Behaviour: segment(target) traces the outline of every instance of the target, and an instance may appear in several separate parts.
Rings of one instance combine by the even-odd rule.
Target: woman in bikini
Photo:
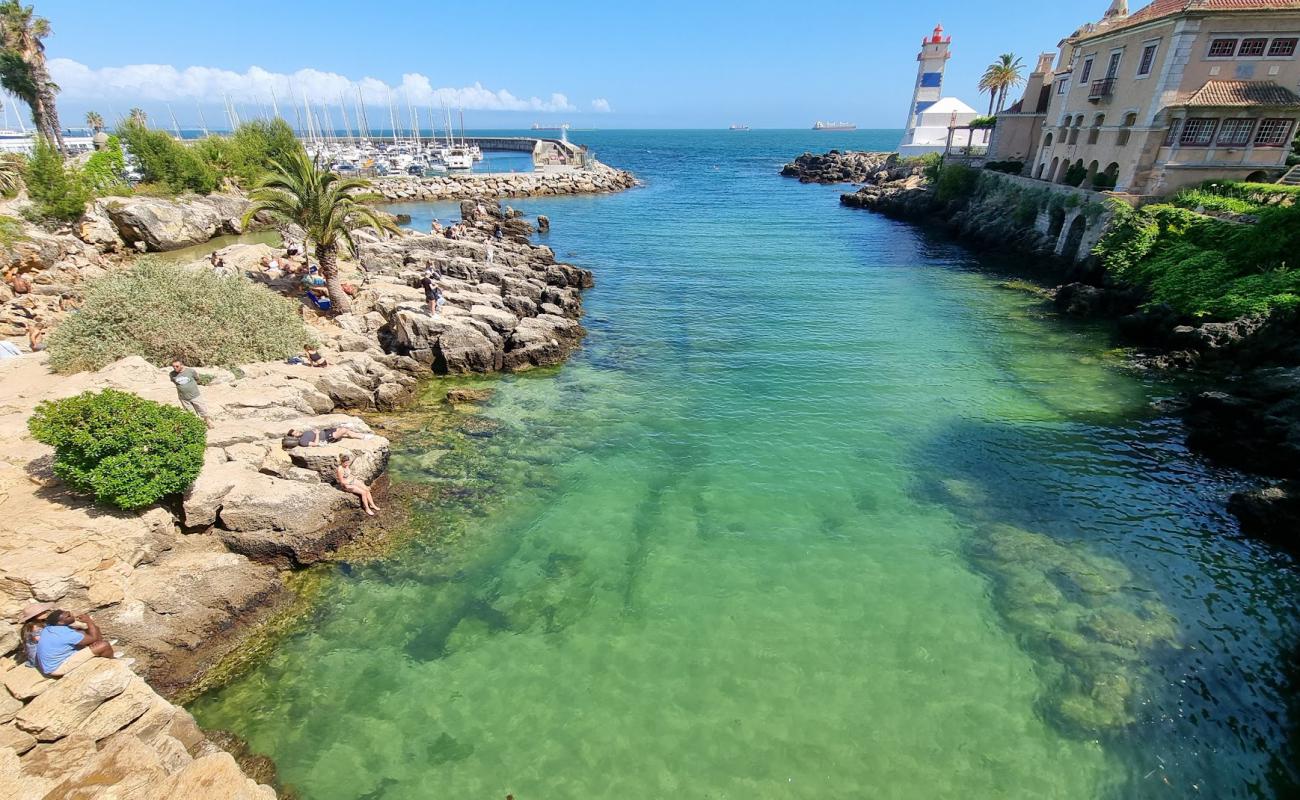
[[[374,504],[371,491],[365,483],[351,474],[351,456],[345,454],[340,456],[339,463],[336,469],[336,480],[340,488],[348,492],[358,495],[361,501],[363,510],[369,515],[374,516],[380,509]]]

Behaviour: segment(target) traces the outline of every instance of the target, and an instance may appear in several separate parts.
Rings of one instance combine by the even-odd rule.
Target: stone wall
[[[631,173],[596,163],[592,168],[532,173],[476,173],[420,178],[396,176],[372,179],[372,191],[391,201],[454,200],[483,197],[487,198],[606,193],[622,191],[637,184]]]

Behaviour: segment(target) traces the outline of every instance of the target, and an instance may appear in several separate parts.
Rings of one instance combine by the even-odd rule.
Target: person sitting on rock
[[[305,363],[309,366],[321,368],[329,366],[327,359],[318,349],[315,345],[307,344],[304,347],[304,353]]]
[[[352,457],[344,453],[339,459],[335,477],[339,487],[345,491],[355,494],[360,498],[363,510],[369,515],[373,516],[380,510],[374,503],[369,487],[361,480],[351,473]]]
[[[432,222],[430,232],[434,235],[438,235],[443,233],[443,227],[441,223],[435,218]]]
[[[26,324],[26,331],[28,338],[30,350],[33,353],[39,352],[46,349],[45,336],[46,334],[44,328],[39,324],[33,321]]]
[[[35,666],[45,676],[62,677],[77,667],[96,657],[116,658],[113,647],[103,636],[98,626],[88,614],[74,615],[58,608],[45,615],[45,627],[41,630],[35,646]],[[72,627],[74,621],[83,623],[86,629],[84,633]]]

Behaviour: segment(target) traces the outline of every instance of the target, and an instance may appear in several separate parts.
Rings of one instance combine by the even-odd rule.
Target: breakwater
[[[585,168],[565,167],[529,173],[473,173],[419,178],[397,176],[371,179],[371,190],[390,202],[452,200],[472,198],[525,197],[608,193],[621,191],[635,186],[637,181],[632,173],[595,162]]]

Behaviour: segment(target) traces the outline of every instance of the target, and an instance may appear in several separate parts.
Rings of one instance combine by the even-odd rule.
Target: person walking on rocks
[[[197,372],[192,368],[186,366],[180,359],[173,361],[169,378],[176,387],[180,405],[186,410],[199,416],[207,426],[211,428],[208,409],[200,394]]]
[[[445,303],[445,298],[432,269],[426,271],[421,281],[421,286],[423,290],[429,313],[434,316],[438,316],[441,308]]]
[[[62,677],[77,667],[96,657],[116,658],[113,647],[103,636],[98,626],[88,614],[74,616],[70,613],[59,609],[53,609],[45,617],[45,626],[39,633],[34,650],[34,663],[41,673],[47,676]],[[85,632],[72,628],[75,621],[85,625]]]
[[[486,262],[487,266],[492,266],[494,262],[495,249],[491,239],[485,243],[485,248]]]

